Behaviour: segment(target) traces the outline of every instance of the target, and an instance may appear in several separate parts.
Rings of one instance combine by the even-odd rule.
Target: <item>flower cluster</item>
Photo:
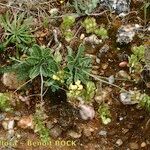
[[[57,73],[52,76],[52,79],[56,81],[58,81],[62,83],[64,83],[64,72],[62,71],[58,71]]]
[[[82,85],[80,80],[78,80],[74,83],[76,84],[72,84],[72,82],[69,86],[69,91],[67,95],[70,97],[76,97],[80,95],[83,89],[83,85]]]

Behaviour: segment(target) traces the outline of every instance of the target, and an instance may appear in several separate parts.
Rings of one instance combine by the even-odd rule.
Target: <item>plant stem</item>
[[[113,86],[119,89],[128,93],[130,93],[128,91],[123,88],[122,88],[115,84],[110,84],[109,82],[99,78],[95,75],[89,73],[84,70],[83,71],[83,72],[90,76],[99,81]]]
[[[43,77],[41,69],[41,68],[40,66],[40,71],[41,83],[41,95],[40,93],[41,97],[41,101],[43,102],[43,83],[44,85]]]

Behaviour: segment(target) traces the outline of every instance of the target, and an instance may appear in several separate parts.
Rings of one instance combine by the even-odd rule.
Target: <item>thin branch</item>
[[[19,90],[24,86],[30,82],[31,81],[33,80],[31,79],[27,81],[17,88],[14,92],[15,93]]]
[[[115,87],[119,89],[128,93],[130,93],[128,91],[123,88],[122,88],[119,86],[115,84],[111,84],[107,81],[103,80],[99,78],[95,75],[93,75],[83,70],[83,72],[87,74],[97,80],[110,85]]]

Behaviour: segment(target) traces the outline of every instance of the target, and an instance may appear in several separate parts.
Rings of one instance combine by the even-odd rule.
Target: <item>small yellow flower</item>
[[[53,80],[60,80],[60,78],[58,76],[54,75],[52,76]]]
[[[78,90],[82,90],[83,89],[83,85],[79,84],[81,85],[78,85]]]
[[[74,83],[78,86],[82,83],[80,82],[82,81],[78,80]]]
[[[72,82],[69,87],[69,89],[74,90],[75,90],[79,87],[77,85],[73,85]]]

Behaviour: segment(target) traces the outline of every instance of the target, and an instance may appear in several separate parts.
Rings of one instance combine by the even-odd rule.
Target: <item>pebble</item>
[[[115,81],[114,75],[112,75],[108,77],[108,80],[109,84],[113,84]]]
[[[122,121],[124,118],[123,117],[119,117],[119,121]]]
[[[103,63],[102,65],[102,69],[106,70],[108,68],[108,64],[107,63]]]
[[[87,137],[90,137],[92,134],[93,129],[88,128],[84,128],[83,130],[83,134]]]
[[[71,129],[68,133],[68,135],[72,138],[77,139],[81,137],[81,133],[78,133],[72,130]]]
[[[33,119],[31,115],[29,116],[23,116],[19,121],[17,125],[19,125],[17,126],[24,129],[29,128],[33,128]]]
[[[12,129],[10,130],[8,130],[7,137],[8,140],[13,138],[15,133],[16,132]]]
[[[85,42],[96,45],[101,43],[102,41],[99,39],[98,38],[96,35],[93,34],[88,37],[86,37],[84,38],[84,42]]]
[[[122,129],[122,133],[125,134],[129,131],[129,129],[123,128]]]
[[[62,130],[60,126],[56,126],[50,130],[50,136],[53,138],[57,138],[62,134]]]
[[[146,143],[144,142],[142,142],[141,145],[142,149],[144,147],[146,147]]]
[[[8,122],[8,130],[12,130],[14,127],[14,122],[15,124],[14,120],[12,120]]]
[[[79,111],[80,115],[83,120],[90,120],[88,119],[92,120],[95,116],[95,111],[93,107],[88,105],[83,104],[79,104],[79,108],[80,110]]]
[[[3,121],[2,123],[2,127],[5,129],[3,130],[7,130],[8,128],[8,122],[7,121]]]
[[[85,34],[81,34],[80,39],[81,40],[83,40],[85,38]]]
[[[100,59],[96,57],[96,63],[99,64],[100,64]]]
[[[92,70],[92,72],[91,70],[92,74],[97,75],[99,74],[98,70]]]
[[[46,125],[48,129],[50,129],[54,127],[54,123],[50,121],[49,122],[48,121]]]
[[[10,89],[15,90],[16,89],[24,83],[24,81],[19,81],[17,78],[16,74],[14,73],[4,73],[2,79],[3,84],[9,88]]]
[[[124,143],[123,142],[121,139],[118,139],[116,142],[117,145],[120,146]]]
[[[129,146],[131,150],[138,150],[139,149],[139,145],[135,142],[131,142],[130,144],[129,142]]]
[[[131,100],[131,94],[129,93],[123,92],[121,93],[120,94],[120,101],[125,105],[132,105],[137,103],[137,101],[135,101]]]
[[[126,67],[128,64],[128,62],[124,61],[122,62],[120,62],[119,65],[121,67]]]
[[[5,119],[5,115],[4,114],[0,114],[0,121],[1,121]]]
[[[121,77],[126,78],[124,79],[129,79],[130,81],[131,78],[127,72],[123,70],[121,70],[118,72],[118,76]]]
[[[107,131],[103,130],[101,130],[98,134],[102,136],[107,136]]]

